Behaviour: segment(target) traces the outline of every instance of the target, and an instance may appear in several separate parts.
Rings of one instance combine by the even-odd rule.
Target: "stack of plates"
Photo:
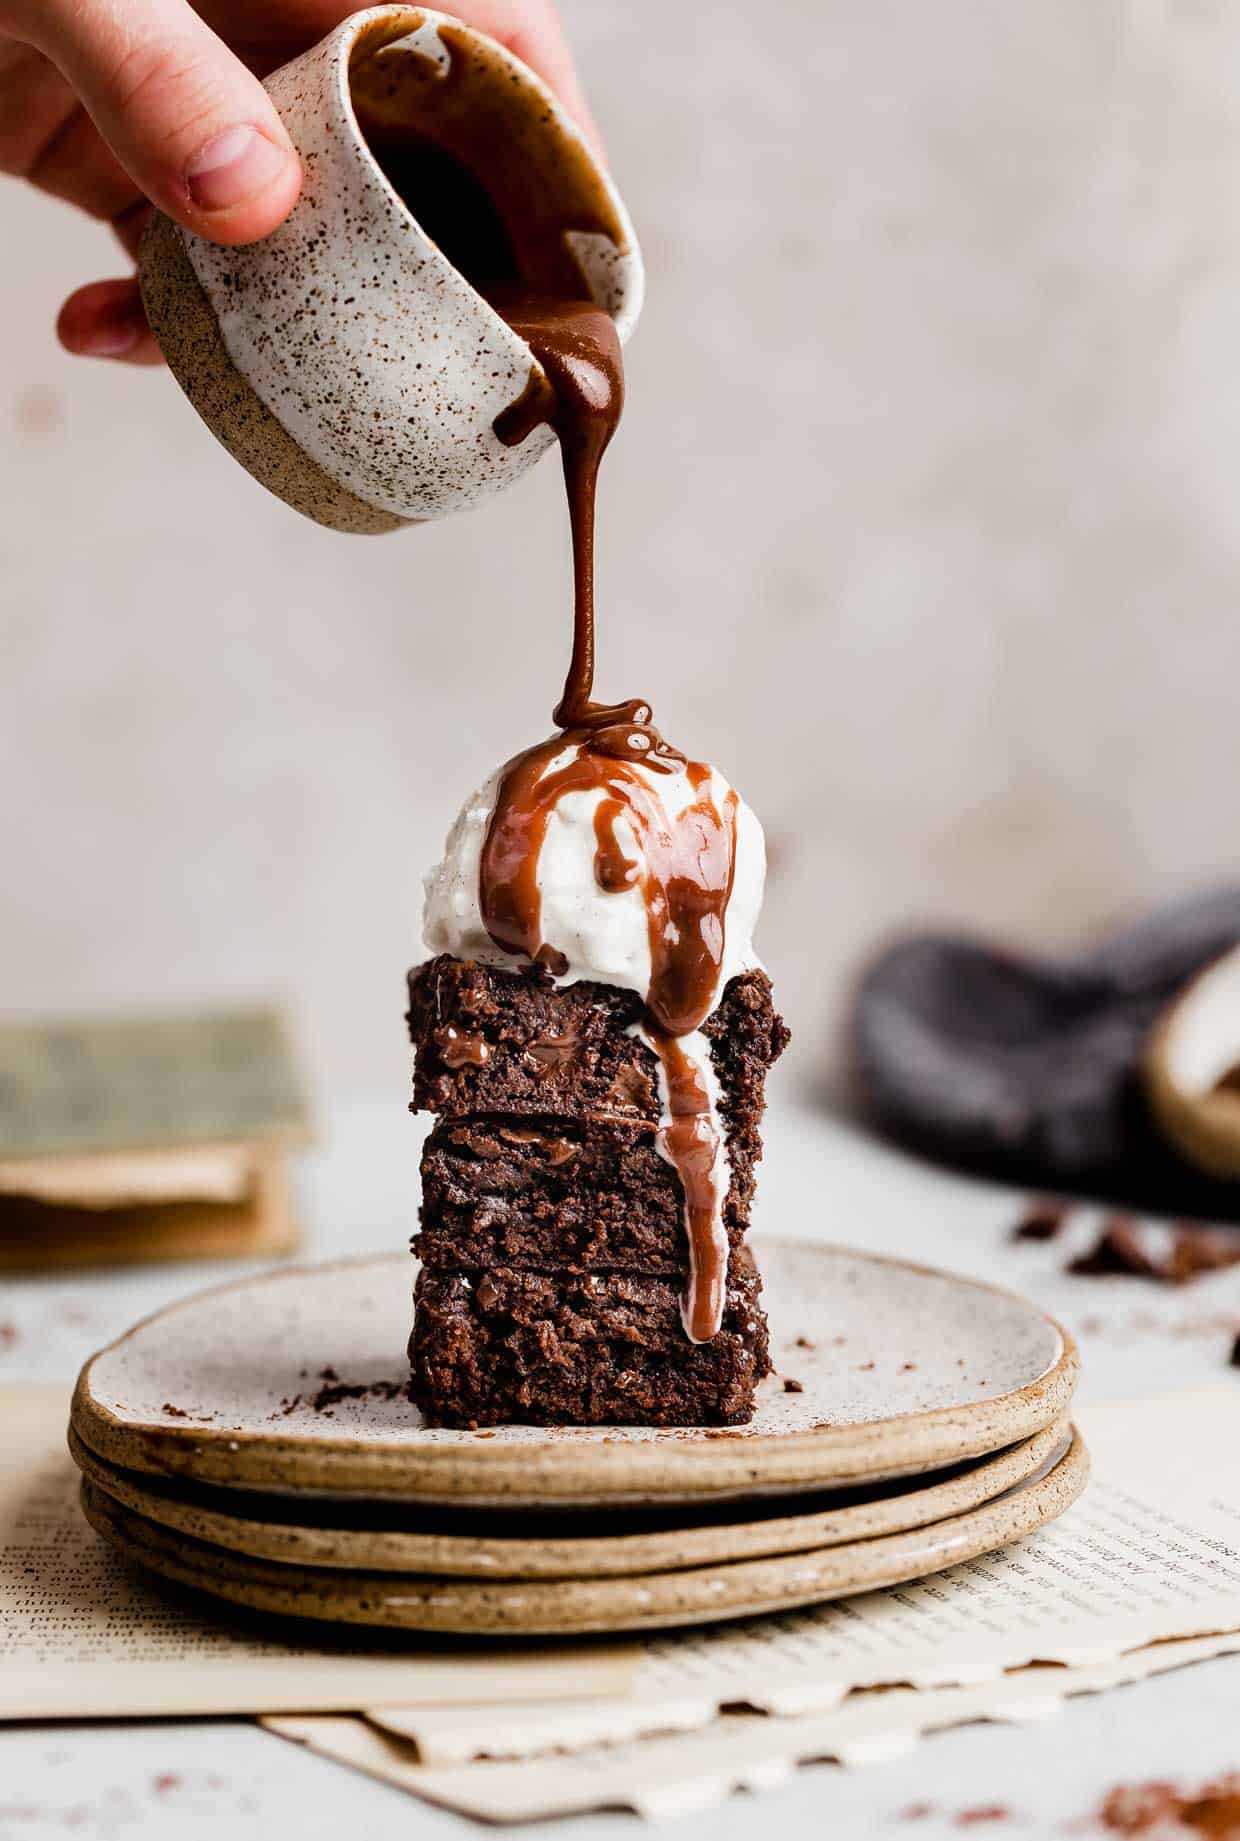
[[[648,1629],[792,1608],[942,1570],[1035,1530],[1063,1511],[1084,1488],[1088,1458],[1067,1416],[1079,1364],[1071,1338],[1029,1302],[979,1283],[849,1250],[769,1240],[759,1247],[776,1367],[749,1427],[700,1430],[508,1427],[470,1432],[427,1429],[405,1395],[400,1357],[410,1324],[410,1261],[400,1256],[277,1271],[200,1294],[145,1321],[86,1365],[74,1396],[70,1437],[91,1525],[132,1560],[167,1578],[257,1610],[346,1623],[448,1633],[538,1635]]]

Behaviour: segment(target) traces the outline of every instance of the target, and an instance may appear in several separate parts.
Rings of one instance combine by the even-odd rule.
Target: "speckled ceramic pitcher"
[[[179,383],[212,431],[251,474],[297,510],[339,531],[381,532],[474,505],[521,475],[555,438],[544,424],[515,447],[495,435],[495,418],[540,377],[530,350],[414,216],[400,166],[433,125],[437,146],[459,139],[527,284],[598,302],[626,338],[640,310],[644,276],[626,209],[580,133],[539,77],[496,43],[440,12],[392,4],[352,15],[318,46],[271,76],[266,83],[304,165],[303,193],[286,223],[261,242],[240,249],[213,245],[157,215],[145,237],[140,266],[144,302],[152,327]],[[419,168],[423,217],[432,219],[434,159]]]

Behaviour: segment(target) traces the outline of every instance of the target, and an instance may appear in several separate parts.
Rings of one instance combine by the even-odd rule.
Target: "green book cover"
[[[271,1008],[235,1012],[0,1026],[0,1158],[22,1158],[134,1149],[158,1149],[215,1142],[303,1143],[309,1136],[308,1108],[283,1017]]]

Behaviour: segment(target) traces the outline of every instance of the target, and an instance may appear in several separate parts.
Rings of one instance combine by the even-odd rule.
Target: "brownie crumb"
[[[1096,1817],[1100,1825],[1112,1833],[1133,1836],[1153,1835],[1176,1830],[1192,1833],[1211,1841],[1240,1841],[1240,1773],[1232,1773],[1206,1784],[1196,1791],[1186,1791],[1171,1782],[1155,1780],[1140,1784],[1116,1786],[1106,1797]]]
[[[1240,1370],[1240,1333],[1237,1333],[1232,1345],[1229,1360],[1229,1365]]]
[[[1187,1224],[1178,1224],[1169,1263],[1170,1269],[1168,1275],[1172,1282],[1183,1283],[1213,1271],[1225,1270],[1240,1263],[1240,1236],[1221,1230],[1200,1229]]]
[[[188,1412],[168,1402],[164,1402],[161,1408],[162,1412],[172,1418],[180,1420],[187,1420],[191,1417]]]
[[[1013,1241],[1047,1242],[1056,1238],[1067,1220],[1070,1210],[1068,1205],[1045,1199],[1032,1200],[1022,1218],[1013,1228],[1010,1236]]]
[[[1158,1229],[1144,1231],[1131,1216],[1115,1215],[1105,1221],[1093,1246],[1067,1264],[1066,1271],[1079,1276],[1136,1276],[1175,1286],[1190,1283],[1204,1275],[1240,1264],[1240,1236],[1181,1223],[1168,1233]]]
[[[403,1381],[380,1380],[364,1383],[347,1383],[339,1381],[332,1369],[322,1371],[333,1376],[330,1381],[326,1381],[309,1400],[308,1404],[317,1412],[330,1414],[330,1409],[343,1401],[370,1398],[392,1400],[404,1394],[407,1386]],[[289,1412],[297,1403],[297,1396],[284,1411]]]
[[[0,1349],[10,1348],[16,1345],[19,1340],[19,1333],[16,1325],[10,1322],[0,1323]]]
[[[816,1346],[814,1342],[808,1337],[802,1335],[795,1338],[795,1346],[800,1349],[812,1351]]]
[[[1006,1806],[998,1804],[973,1806],[959,1811],[955,1818],[956,1827],[970,1827],[1009,1820],[1010,1812]]]
[[[791,1394],[799,1394],[804,1392],[804,1386],[802,1382],[796,1379],[789,1377],[785,1377],[783,1381],[783,1392]]]

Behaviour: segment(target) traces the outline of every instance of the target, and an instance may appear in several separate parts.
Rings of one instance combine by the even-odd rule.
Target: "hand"
[[[313,44],[357,7],[346,0],[198,0],[193,11],[186,0],[0,0],[0,167],[110,223],[132,258],[153,205],[214,243],[241,244],[266,236],[290,213],[302,184],[298,158],[259,79]],[[594,132],[552,0],[465,0],[449,9],[508,47],[543,76],[587,134]],[[81,287],[64,303],[57,324],[61,341],[72,353],[150,363],[161,358],[144,316],[135,277]]]

